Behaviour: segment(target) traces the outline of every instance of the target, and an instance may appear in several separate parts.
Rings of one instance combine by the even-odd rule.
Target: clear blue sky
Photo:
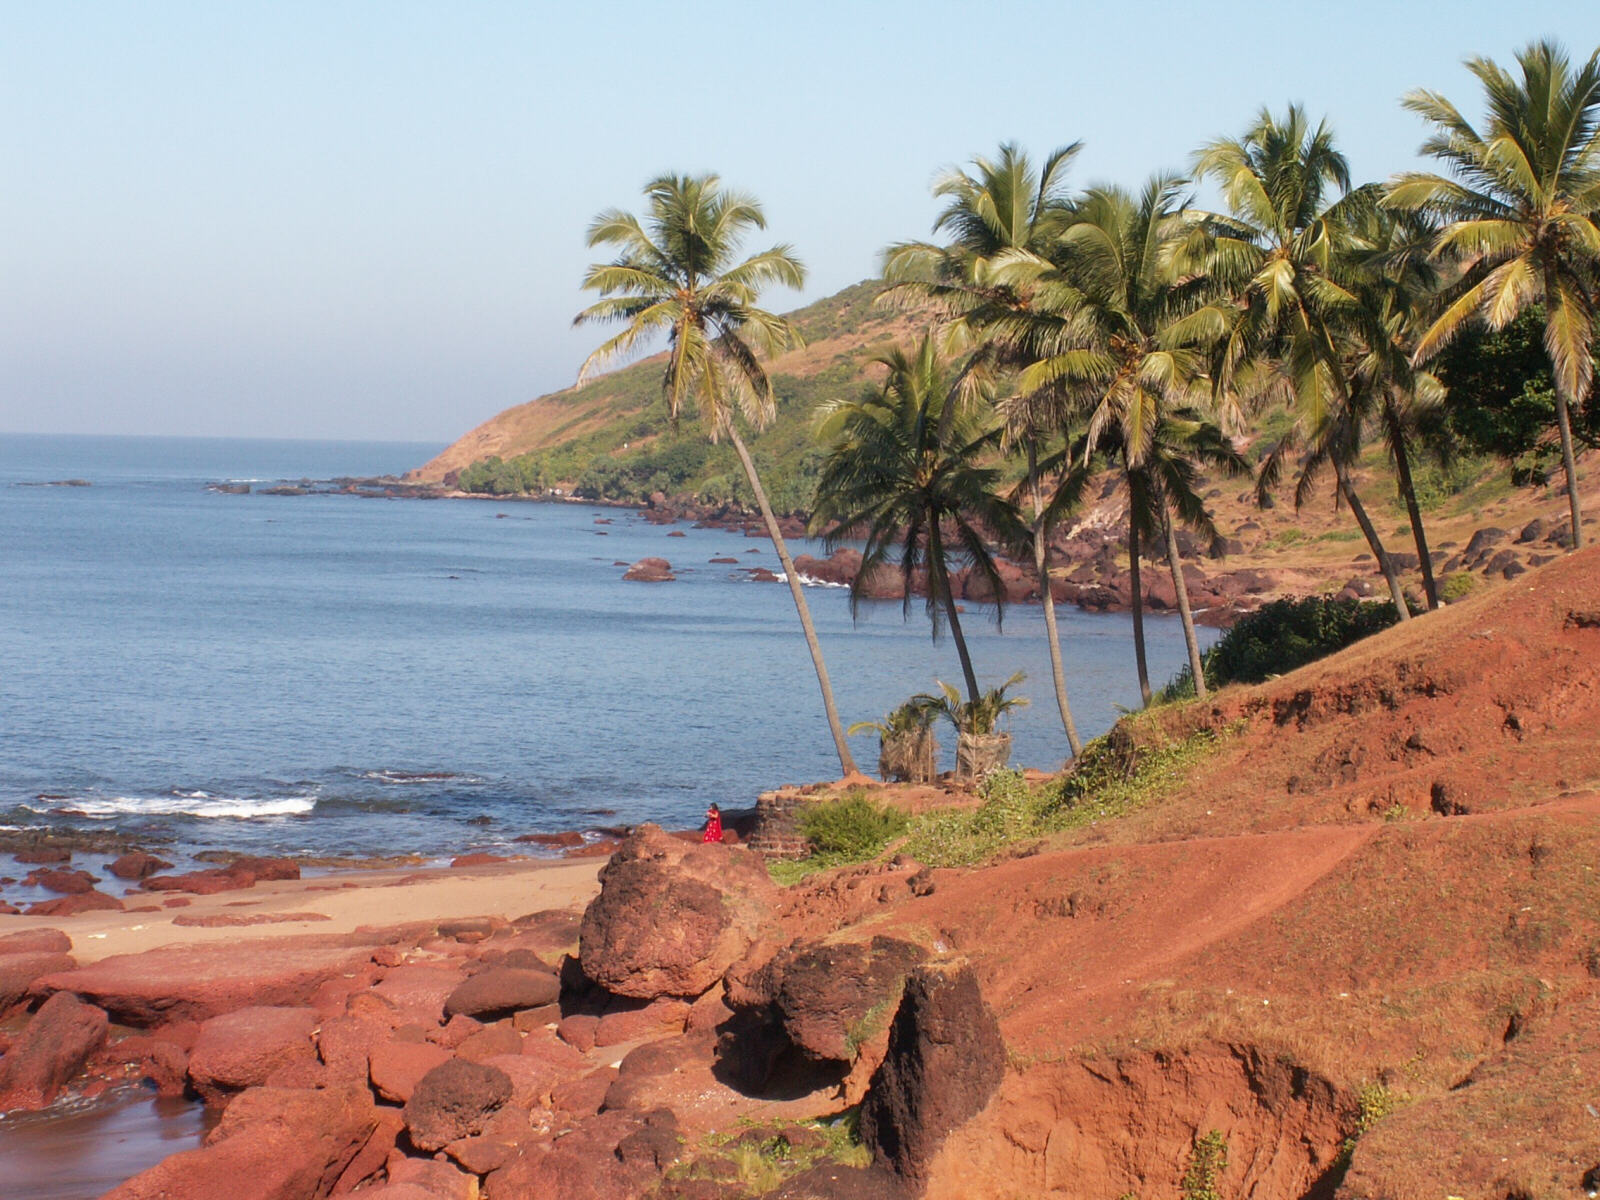
[[[1600,9],[1590,0],[1521,6],[1501,2],[1289,4],[913,2],[764,4],[283,2],[0,0],[0,430],[449,440],[503,408],[568,384],[600,331],[574,331],[588,220],[605,206],[637,207],[640,185],[657,172],[714,170],[765,202],[771,241],[791,241],[812,272],[807,292],[767,298],[784,310],[870,275],[885,243],[925,235],[936,210],[927,188],[936,170],[1015,138],[1038,155],[1065,141],[1086,141],[1072,181],[1139,183],[1153,168],[1181,168],[1200,141],[1242,130],[1258,107],[1297,100],[1331,119],[1358,178],[1380,178],[1410,165],[1425,130],[1396,101],[1413,86],[1437,88],[1476,115],[1479,93],[1460,60],[1477,52],[1505,61],[1531,38],[1555,35],[1578,57],[1600,44]]]

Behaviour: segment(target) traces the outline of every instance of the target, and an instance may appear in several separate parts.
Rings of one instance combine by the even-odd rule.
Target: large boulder
[[[21,1035],[0,1060],[0,1112],[19,1110],[32,1111],[47,1106],[71,1077],[81,1070],[90,1055],[105,1042],[108,1032],[107,1013],[67,993],[53,996],[32,1017]]]
[[[465,1015],[488,1020],[556,1002],[560,995],[560,981],[553,969],[503,966],[489,968],[469,978],[450,993],[444,1004],[445,1016]]]
[[[791,1042],[812,1057],[853,1062],[864,1046],[888,1030],[906,975],[928,957],[928,951],[913,943],[880,935],[867,942],[812,942],[790,945],[773,957],[740,994],[740,999],[764,1002]]]
[[[927,964],[909,975],[891,1030],[886,1055],[859,1110],[862,1139],[877,1159],[904,1178],[925,1179],[927,1167],[947,1135],[983,1109],[1004,1077],[1007,1057],[995,1014],[984,1000],[969,964]]]
[[[370,957],[371,947],[254,943],[224,943],[160,948],[139,954],[115,955],[76,969],[51,973],[34,981],[34,994],[69,990],[101,1006],[121,1023],[148,1028],[174,1020],[202,1020],[251,1005],[286,1006],[306,1004],[325,981],[359,971]]]
[[[718,844],[690,843],[667,835],[657,826],[646,824],[629,837],[600,873],[601,892],[586,910],[581,928],[579,959],[584,975],[615,994],[648,999],[663,996],[695,997],[706,991],[747,951],[770,915],[776,892],[762,859],[749,851]]]
[[[283,1067],[312,1063],[316,1057],[312,1037],[318,1025],[318,1016],[310,1007],[249,1007],[203,1021],[189,1060],[189,1075],[197,1091],[210,1103],[222,1102],[243,1089],[264,1084],[273,1073]]]
[[[417,1085],[404,1109],[404,1118],[411,1142],[417,1149],[430,1153],[443,1148],[446,1144],[482,1133],[492,1117],[513,1095],[513,1083],[509,1076],[497,1067],[453,1058],[427,1073]]]
[[[224,1196],[232,1200],[318,1200],[329,1195],[340,1176],[372,1137],[380,1122],[370,1095],[362,1088],[292,1089],[265,1087],[251,1089],[233,1100],[203,1148],[175,1154],[108,1192],[101,1200],[210,1200]]]

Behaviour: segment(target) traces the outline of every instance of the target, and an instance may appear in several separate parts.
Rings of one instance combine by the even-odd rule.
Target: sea
[[[521,834],[637,824],[695,825],[709,802],[739,809],[772,787],[837,777],[839,769],[788,589],[751,580],[747,568],[778,566],[769,542],[730,531],[647,524],[635,511],[580,503],[263,494],[281,482],[402,473],[438,451],[433,444],[0,435],[0,829],[111,834],[186,862],[207,851],[326,859],[532,851]],[[817,585],[807,591],[845,722],[877,718],[911,694],[961,676],[949,637],[933,640],[922,604],[868,603],[852,618],[846,589]],[[963,617],[981,683],[996,684],[1020,669],[1030,706],[1010,715],[1015,764],[1053,770],[1066,756],[1038,606],[1010,606],[1003,617],[975,605]],[[1083,733],[1100,734],[1138,698],[1128,617],[1060,611],[1070,695]],[[1177,621],[1156,617],[1147,623],[1153,679],[1167,679],[1185,659]],[[668,558],[678,578],[668,583],[623,582],[624,566],[648,555]],[[865,770],[877,760],[873,734],[852,739]],[[248,494],[222,493],[215,484],[247,485]]]

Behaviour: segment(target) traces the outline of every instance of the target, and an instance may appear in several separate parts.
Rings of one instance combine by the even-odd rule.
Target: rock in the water
[[[46,1107],[70,1078],[81,1070],[90,1055],[105,1042],[108,1032],[107,1013],[66,993],[52,996],[34,1015],[17,1041],[0,1060],[0,1112],[19,1110],[32,1111]]]
[[[522,1010],[552,1003],[560,997],[560,982],[553,971],[510,967],[492,967],[469,978],[452,992],[445,1001],[444,1010],[447,1016],[461,1014],[490,1020]]]
[[[404,1110],[405,1121],[412,1142],[418,1149],[431,1153],[454,1141],[482,1133],[489,1120],[512,1096],[513,1086],[510,1077],[498,1068],[453,1058],[428,1072],[418,1084]]]
[[[920,1180],[945,1137],[985,1107],[1005,1074],[1006,1056],[996,1017],[983,998],[971,966],[964,964],[930,964],[917,969],[906,981],[904,995],[891,1027],[887,1055],[875,1075],[861,1109],[860,1127],[863,1139],[876,1158],[904,1177]]]
[[[663,558],[650,556],[634,562],[623,575],[623,579],[627,581],[658,582],[674,581],[676,577],[672,570],[670,562]]]
[[[189,1059],[189,1075],[197,1091],[210,1103],[222,1102],[238,1091],[265,1083],[275,1070],[298,1063],[310,1063],[315,1060],[312,1038],[319,1019],[310,1007],[250,1007],[212,1018],[203,1023]]]
[[[112,875],[123,880],[141,880],[171,867],[173,863],[142,851],[132,851],[117,858],[107,868]]]
[[[264,1087],[250,1089],[233,1100],[203,1148],[175,1154],[107,1193],[101,1200],[261,1200],[318,1200],[329,1195],[345,1169],[369,1141],[379,1123],[378,1112],[365,1088],[293,1089]]]
[[[694,998],[707,990],[745,953],[769,916],[776,890],[760,857],[748,851],[715,844],[689,843],[669,836],[655,825],[644,825],[627,840],[600,873],[601,891],[585,912],[580,935],[580,962],[584,975],[616,994],[648,999],[664,995]]]

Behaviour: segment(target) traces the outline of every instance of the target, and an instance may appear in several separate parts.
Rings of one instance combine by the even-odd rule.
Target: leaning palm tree
[[[750,229],[765,229],[764,213],[752,197],[724,188],[717,176],[662,176],[645,185],[646,219],[615,209],[602,212],[588,229],[588,246],[616,246],[617,258],[590,266],[583,283],[603,298],[581,312],[573,323],[624,322],[626,327],[591,353],[580,370],[579,383],[606,365],[633,354],[664,333],[669,351],[662,383],[669,415],[675,425],[691,394],[713,442],[725,436],[737,454],[785,574],[818,679],[827,719],[844,774],[857,773],[836,707],[826,666],[798,575],[738,425],[741,419],[758,429],[770,421],[776,408],[773,390],[760,358],[802,343],[798,330],[787,320],[756,305],[761,290],[772,284],[801,287],[805,270],[787,245],[779,245],[737,261],[741,242]]]
[[[1421,149],[1448,164],[1452,178],[1423,172],[1402,173],[1391,182],[1384,202],[1398,209],[1426,212],[1445,221],[1437,249],[1469,268],[1464,288],[1423,337],[1416,356],[1425,361],[1446,345],[1469,320],[1476,319],[1498,331],[1529,305],[1545,306],[1545,346],[1552,365],[1557,420],[1571,516],[1573,549],[1583,541],[1570,410],[1587,402],[1593,374],[1592,346],[1600,313],[1600,49],[1579,69],[1558,44],[1541,40],[1516,54],[1521,80],[1488,58],[1470,58],[1466,65],[1483,85],[1489,121],[1480,133],[1444,96],[1423,89],[1407,94],[1403,105],[1437,127]]]
[[[879,299],[887,305],[930,310],[944,319],[943,345],[950,350],[972,348],[965,379],[984,380],[997,362],[1014,367],[1026,364],[997,353],[1001,345],[984,335],[988,324],[1028,307],[1028,292],[995,277],[1000,256],[1009,251],[1041,252],[1054,241],[1072,208],[1064,175],[1082,146],[1077,142],[1053,150],[1036,170],[1032,158],[1014,142],[1003,143],[995,157],[975,156],[970,169],[949,168],[934,182],[934,196],[947,200],[932,232],[950,235],[948,244],[914,242],[892,245],[884,254],[883,275],[889,285]],[[1014,439],[1028,448],[1033,515],[1032,545],[1058,710],[1072,756],[1080,755],[1083,745],[1071,712],[1049,566],[1049,537],[1062,504],[1046,505],[1037,468],[1037,445],[1053,433],[1050,424],[1028,425],[1023,418],[1038,406],[1018,406],[1007,421]]]
[[[1298,436],[1316,440],[1349,424],[1348,332],[1360,303],[1347,275],[1350,221],[1377,202],[1376,188],[1351,189],[1348,165],[1325,122],[1312,128],[1304,110],[1292,104],[1281,121],[1265,109],[1241,138],[1221,138],[1201,148],[1195,158],[1196,177],[1217,183],[1230,213],[1210,219],[1191,244],[1191,261],[1203,256],[1215,278],[1233,288],[1242,305],[1216,360],[1218,388],[1253,399],[1281,396],[1295,411]],[[1351,459],[1340,453],[1329,456],[1339,496],[1347,503],[1385,577],[1400,621],[1411,615],[1395,567],[1355,488]],[[1269,457],[1260,488],[1263,496],[1281,468],[1282,455]],[[1349,442],[1330,439],[1329,445],[1346,446]]]
[[[1194,220],[1185,210],[1182,179],[1158,174],[1136,196],[1115,187],[1091,189],[1074,209],[1050,258],[1018,252],[1005,255],[997,277],[1030,291],[1029,308],[989,324],[988,335],[1033,361],[1019,376],[1023,398],[1053,392],[1081,413],[1085,462],[1090,453],[1109,454],[1129,484],[1128,546],[1135,601],[1135,640],[1142,695],[1150,700],[1142,634],[1141,540],[1155,533],[1163,538],[1198,695],[1206,695],[1206,684],[1170,507],[1181,498],[1161,471],[1151,470],[1152,454],[1178,430],[1170,422],[1195,420],[1211,406],[1212,388],[1207,372],[1208,344],[1229,325],[1228,307],[1203,273],[1176,273],[1180,245],[1192,230]],[[1149,520],[1138,513],[1141,499],[1152,505]]]
[[[898,347],[873,361],[887,371],[882,386],[855,398],[825,402],[818,411],[818,438],[830,446],[820,474],[811,526],[830,546],[858,536],[864,538],[863,560],[850,593],[855,611],[869,579],[897,556],[908,614],[918,573],[926,572],[926,607],[936,636],[945,624],[955,644],[970,702],[977,705],[981,695],[953,593],[949,564],[964,558],[995,600],[997,620],[1003,611],[1005,593],[988,539],[1015,546],[1027,536],[1014,510],[999,495],[1000,470],[993,462],[1001,431],[985,406],[964,404],[957,394],[957,380],[937,352],[933,336],[925,335],[910,355]]]

